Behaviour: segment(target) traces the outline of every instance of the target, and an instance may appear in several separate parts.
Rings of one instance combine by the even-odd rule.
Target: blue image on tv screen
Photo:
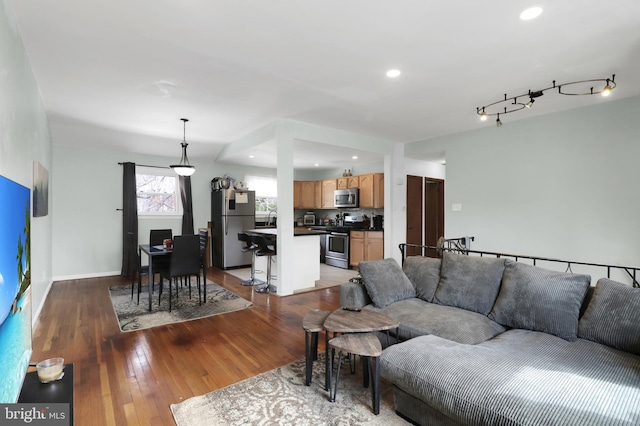
[[[31,336],[31,323],[30,252],[30,190],[0,175],[0,371],[2,375],[0,382],[0,403],[13,403],[17,401],[29,363],[32,349]]]

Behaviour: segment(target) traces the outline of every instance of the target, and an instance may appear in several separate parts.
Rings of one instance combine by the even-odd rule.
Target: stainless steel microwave
[[[337,208],[353,207],[351,208],[359,207],[359,190],[356,188],[349,189],[340,189],[334,191],[334,206]]]

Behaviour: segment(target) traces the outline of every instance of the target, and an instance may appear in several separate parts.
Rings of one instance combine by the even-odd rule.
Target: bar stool
[[[267,258],[267,280],[264,286],[256,288],[256,292],[265,293],[276,292],[276,287],[271,284],[272,277],[271,270],[272,256],[277,255],[277,250],[275,244],[273,249],[269,248],[269,242],[264,236],[260,235],[251,235],[252,243],[258,246],[257,250],[255,251],[255,255],[259,257],[266,256]]]
[[[241,252],[252,252],[251,271],[251,277],[247,280],[243,280],[241,284],[245,286],[263,285],[265,282],[255,277],[256,270],[255,269],[255,264],[256,252],[259,248],[258,245],[254,244],[251,236],[245,233],[238,233],[237,236],[239,241],[245,242],[245,246],[241,248]]]

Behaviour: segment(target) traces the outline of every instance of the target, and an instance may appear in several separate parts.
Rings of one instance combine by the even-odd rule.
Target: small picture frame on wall
[[[37,217],[48,216],[48,191],[49,181],[47,169],[37,161],[34,161],[33,172],[33,216]]]

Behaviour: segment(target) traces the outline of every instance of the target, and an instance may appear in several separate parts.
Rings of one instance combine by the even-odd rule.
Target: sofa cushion
[[[489,317],[500,324],[510,327],[539,331],[555,335],[569,341],[574,341],[577,337],[578,323],[580,308],[590,282],[590,276],[586,275],[558,272],[518,262],[507,260],[500,292]]]
[[[498,294],[503,273],[505,267],[503,259],[486,258],[456,254],[444,252],[443,256],[439,283],[433,301],[439,304],[457,307],[480,313],[486,315],[490,312]]]
[[[416,291],[412,284],[402,270],[396,260],[392,258],[372,261],[363,261],[359,263],[359,271],[363,282],[375,306],[382,308],[396,301],[412,298],[416,296]]]
[[[436,335],[446,339],[466,344],[476,344],[488,340],[505,331],[505,328],[481,314],[458,308],[430,303],[418,298],[411,298],[393,303],[381,309],[370,306],[366,307],[400,321],[399,336],[401,341],[408,340],[420,336],[430,334]]]
[[[635,288],[603,277],[598,281],[591,300],[583,316],[579,322],[578,337],[590,340],[635,354],[640,356],[640,324],[637,319],[640,311],[640,288]]]
[[[440,279],[441,260],[438,258],[432,258],[420,256],[410,256],[405,259],[403,267],[405,273],[416,289],[416,296],[424,301],[432,302],[435,293]]]

